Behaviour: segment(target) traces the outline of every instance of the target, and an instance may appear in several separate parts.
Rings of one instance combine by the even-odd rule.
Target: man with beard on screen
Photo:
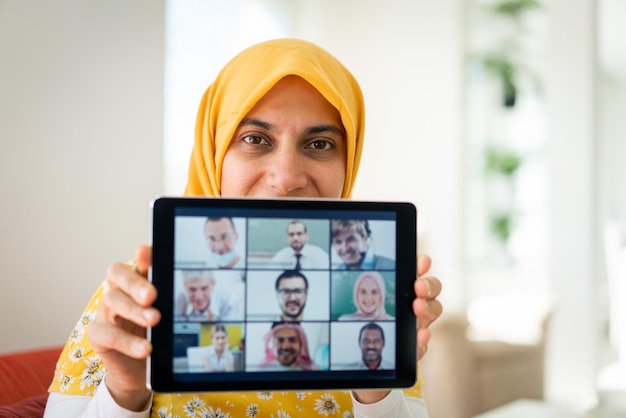
[[[286,270],[277,277],[275,287],[278,301],[281,311],[280,321],[287,322],[294,322],[301,321],[303,317],[303,310],[306,304],[308,288],[308,280],[300,271],[292,270]]]
[[[385,337],[383,329],[376,323],[371,322],[366,324],[360,329],[358,341],[362,356],[358,361],[349,364],[344,369],[365,370],[381,370],[394,368],[394,363],[383,358],[383,349],[385,345]]]
[[[309,349],[306,335],[299,323],[293,322],[273,323],[270,331],[264,336],[266,357],[260,366],[266,370],[285,371],[317,370],[317,367],[312,360],[309,354]]]

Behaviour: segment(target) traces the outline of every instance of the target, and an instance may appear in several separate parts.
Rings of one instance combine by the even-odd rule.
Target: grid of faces
[[[395,370],[396,221],[385,219],[313,219],[176,216],[174,254],[174,325],[173,373],[211,373],[279,371]]]

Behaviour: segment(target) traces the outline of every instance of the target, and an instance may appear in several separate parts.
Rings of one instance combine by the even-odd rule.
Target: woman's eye
[[[269,142],[264,138],[260,136],[250,135],[249,135],[242,138],[243,141],[250,145],[269,145]]]
[[[334,146],[330,141],[326,140],[315,140],[308,145],[307,148],[311,148],[315,150],[326,150],[330,149]]]

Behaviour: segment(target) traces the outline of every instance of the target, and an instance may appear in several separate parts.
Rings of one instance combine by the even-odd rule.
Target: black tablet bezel
[[[416,347],[416,319],[413,313],[412,304],[415,297],[413,282],[416,275],[416,209],[413,204],[405,202],[380,202],[331,199],[249,199],[178,197],[159,197],[152,202],[152,265],[149,275],[159,294],[153,306],[161,312],[162,318],[158,325],[148,330],[153,347],[152,354],[148,360],[148,383],[155,392],[193,392],[251,390],[296,390],[403,388],[414,385],[417,374]],[[396,218],[396,279],[395,356],[396,370],[359,371],[355,370],[345,371],[333,370],[325,371],[185,373],[179,374],[173,372],[174,302],[174,255],[175,215],[182,209],[197,212],[199,217],[204,212],[225,211],[229,217],[240,212],[255,211],[255,218],[282,213],[282,217],[295,219],[314,213],[325,219],[333,218],[320,214],[345,212],[347,218],[373,218],[382,213],[393,213]]]

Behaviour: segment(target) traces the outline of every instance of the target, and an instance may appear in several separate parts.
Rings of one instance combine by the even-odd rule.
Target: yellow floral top
[[[289,418],[317,416],[349,418],[353,417],[351,396],[349,391],[290,391],[268,392],[226,392],[214,393],[154,394],[151,412],[151,418],[171,418],[180,417],[203,418],[230,418],[247,417],[260,418],[264,417]],[[97,387],[103,380],[106,370],[100,359],[94,352],[86,335],[86,329],[95,317],[104,292],[102,284],[92,298],[71,333],[57,364],[54,379],[48,391],[69,395],[86,395],[93,396]],[[415,386],[404,391],[408,396],[421,397],[421,378]]]

